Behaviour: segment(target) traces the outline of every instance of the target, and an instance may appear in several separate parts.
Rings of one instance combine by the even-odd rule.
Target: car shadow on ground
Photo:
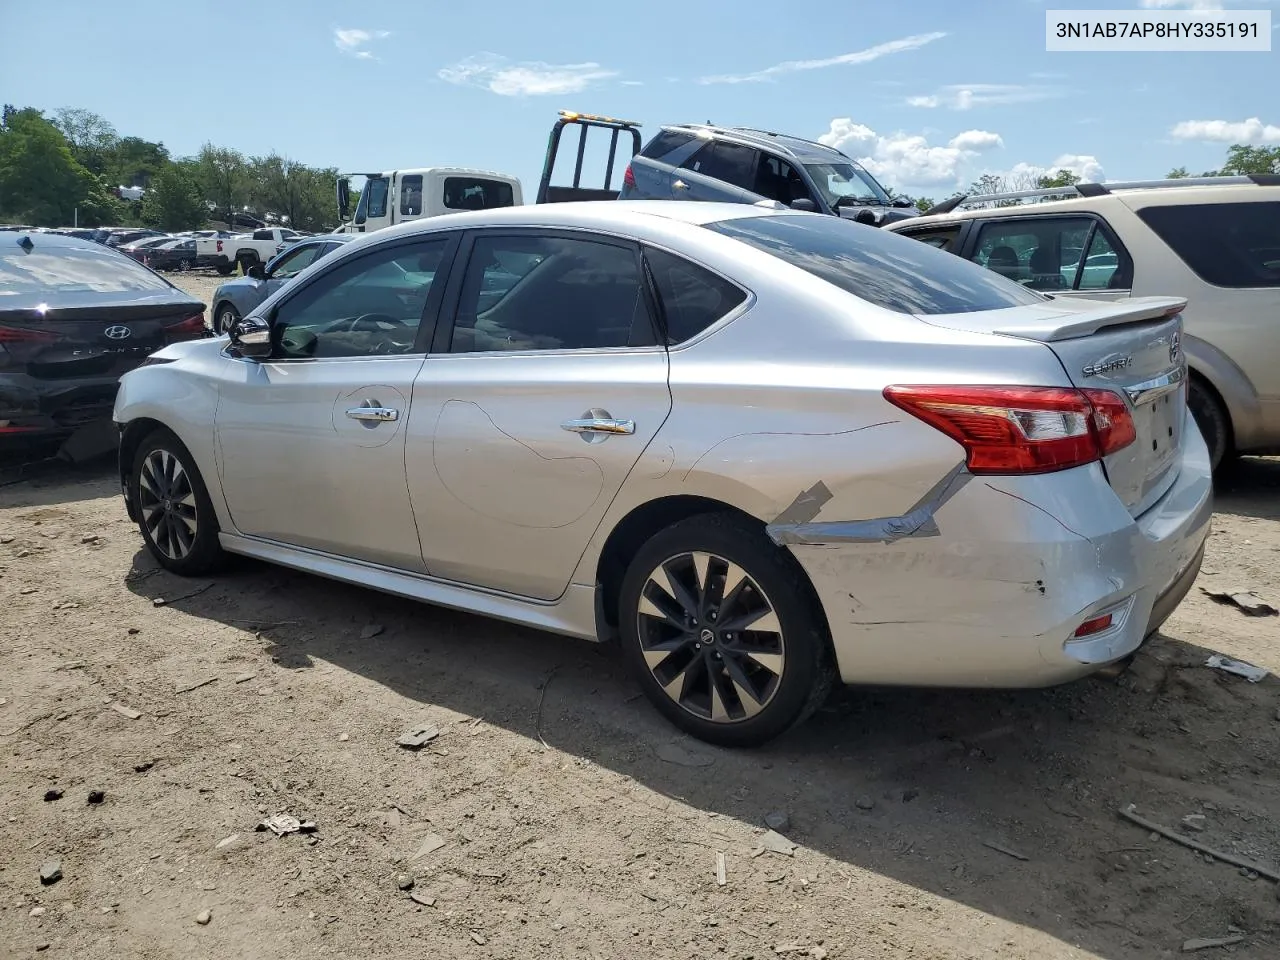
[[[1274,891],[1163,841],[1158,845],[1117,814],[1128,803],[1167,825],[1208,802],[1211,809],[1247,811],[1243,831],[1268,850],[1275,813],[1277,747],[1273,733],[1277,683],[1254,684],[1204,668],[1207,650],[1164,635],[1153,638],[1126,674],[1037,691],[841,690],[811,722],[757,751],[719,750],[681,736],[651,708],[611,647],[571,640],[240,559],[217,580],[182,581],[156,569],[149,555],[139,552],[127,583],[141,597],[167,596],[169,605],[191,615],[255,631],[278,666],[303,671],[320,662],[337,665],[426,707],[440,707],[473,717],[621,774],[664,796],[756,827],[771,810],[789,813],[791,839],[836,860],[1044,932],[1110,960],[1155,955],[1156,947],[1232,924],[1251,932],[1274,929]],[[1171,933],[1164,921],[1170,903],[1182,919]],[[369,623],[383,628],[375,638],[359,639]],[[1163,904],[1166,913],[1148,915],[1146,904]]]
[[[99,456],[81,463],[72,463],[57,456],[58,446],[45,444],[0,452],[0,503],[4,502],[6,494],[21,495],[23,502],[33,506],[49,506],[76,501],[98,494],[90,486],[100,488],[102,480],[113,476],[116,468],[114,454]]]
[[[1243,457],[1227,467],[1215,481],[1215,512],[1256,519],[1280,519],[1280,458]]]

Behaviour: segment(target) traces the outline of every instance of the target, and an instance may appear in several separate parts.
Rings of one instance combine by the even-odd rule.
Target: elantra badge
[[[131,328],[121,325],[114,325],[105,329],[104,334],[107,338],[114,340],[123,340],[131,337]]]

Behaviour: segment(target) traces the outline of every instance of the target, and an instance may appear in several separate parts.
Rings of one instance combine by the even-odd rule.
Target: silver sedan
[[[828,216],[718,203],[618,201],[517,207],[438,217],[364,235],[325,259],[230,327],[230,337],[170,346],[123,378],[115,408],[125,504],[159,563],[178,574],[205,575],[230,551],[393,593],[588,639],[616,639],[651,701],[678,726],[711,742],[757,745],[809,717],[835,683],[1043,687],[1123,663],[1174,610],[1198,573],[1212,509],[1207,448],[1187,413],[1179,299],[1159,297],[1112,302],[1052,299],[926,244]]]

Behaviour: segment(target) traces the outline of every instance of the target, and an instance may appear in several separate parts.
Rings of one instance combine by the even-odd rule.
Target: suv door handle
[[[630,435],[635,433],[635,421],[601,417],[585,417],[566,421],[560,425],[564,430],[581,434]]]
[[[674,180],[672,185],[675,190],[689,190],[689,184],[680,179]]]
[[[361,421],[384,422],[398,421],[399,411],[395,409],[377,406],[361,406],[346,410],[346,417]]]

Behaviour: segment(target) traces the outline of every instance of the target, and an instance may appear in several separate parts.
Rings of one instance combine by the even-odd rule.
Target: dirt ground
[[[1214,651],[1280,672],[1280,618],[1246,616],[1195,591],[1123,676],[1034,692],[844,691],[811,723],[758,752],[721,751],[678,736],[645,702],[611,650],[398,599],[245,560],[219,578],[183,581],[157,569],[125,515],[109,465],[0,474],[0,957],[103,958],[750,958],[1171,958],[1192,938],[1243,938],[1202,956],[1280,957],[1278,886],[1150,833],[1118,816],[1123,806],[1207,845],[1277,870],[1280,859],[1280,685],[1272,675],[1255,684],[1203,666]],[[1253,459],[1222,489],[1201,587],[1236,585],[1280,601],[1280,460]],[[757,851],[767,813],[785,812],[794,856]],[[315,832],[278,837],[255,826],[278,812],[315,822]],[[418,752],[395,744],[407,728],[434,723],[441,734]],[[41,865],[57,860],[62,879],[42,886]]]

